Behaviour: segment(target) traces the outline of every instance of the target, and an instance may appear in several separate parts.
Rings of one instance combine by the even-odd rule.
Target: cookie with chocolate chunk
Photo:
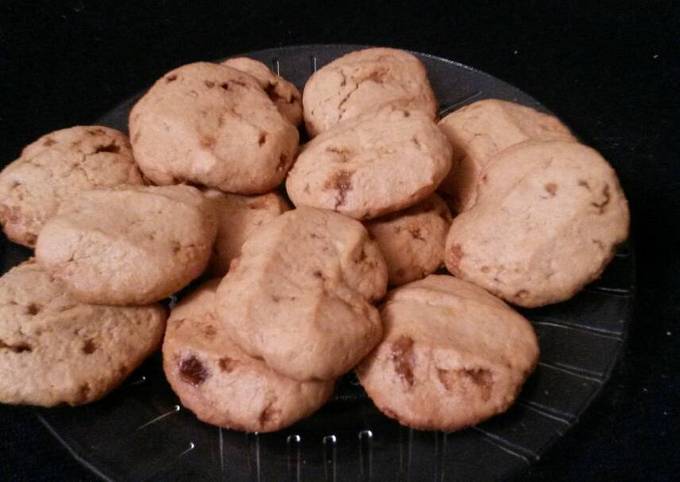
[[[271,70],[263,63],[251,58],[245,57],[237,57],[224,60],[222,64],[246,73],[256,78],[261,87],[275,104],[283,116],[294,125],[299,125],[302,120],[302,112],[301,95],[296,86]]]
[[[216,279],[202,285],[172,309],[163,345],[163,366],[167,379],[184,406],[194,412],[198,418],[205,422],[227,428],[250,432],[268,432],[282,429],[311,414],[323,405],[333,392],[334,381],[297,381],[278,374],[261,360],[249,356],[232,341],[227,330],[216,318],[214,313],[215,291],[220,280]]]
[[[254,77],[228,66],[202,62],[182,66],[168,73],[156,82],[131,110],[129,122],[130,135],[135,158],[145,176],[158,185],[178,184],[183,182],[217,188],[226,192],[245,194],[257,194],[271,191],[283,180],[295,157],[299,136],[298,129],[284,117]]]
[[[370,219],[412,206],[432,194],[449,171],[451,164],[451,148],[445,136],[424,112],[394,105],[387,105],[377,111],[366,113],[343,122],[315,138],[304,147],[286,181],[286,189],[294,204],[333,210],[356,219]]]
[[[445,264],[452,274],[475,284],[514,304],[526,307],[534,307],[566,300],[600,275],[614,255],[616,247],[627,238],[629,226],[628,204],[615,172],[597,151],[581,144],[565,141],[528,141],[504,150],[488,165],[481,176],[477,201],[474,207],[456,217],[447,236],[445,251]]]
[[[539,351],[536,336],[529,322],[500,300],[480,288],[447,275],[431,275],[424,279],[407,284],[390,292],[381,310],[385,333],[383,341],[357,368],[358,379],[380,411],[403,424],[416,429],[451,431],[474,425],[509,408],[516,398],[524,382],[537,363]]]
[[[130,144],[126,135],[117,130],[101,126],[76,126],[46,134],[24,148],[19,158],[6,166],[0,174],[0,221],[8,238],[17,243],[30,247],[34,246],[38,235],[44,224],[55,215],[61,203],[83,191],[103,187],[109,187],[127,184],[142,185],[143,181],[133,158]]]
[[[497,99],[484,99],[465,106],[447,115],[438,124],[453,146],[452,170],[440,185],[440,189],[452,197],[454,210],[459,213],[470,208],[475,202],[480,173],[493,157],[510,146],[529,140],[575,140],[569,129],[556,117],[516,103]]]
[[[437,108],[437,102],[429,82],[425,67],[414,55],[402,50],[386,48],[370,48],[352,52],[338,58],[316,71],[308,80],[303,90],[303,109],[306,128],[311,137],[326,131],[340,122],[374,110],[386,104],[397,104],[409,110],[420,110],[429,119],[435,119]]]
[[[408,209],[372,220],[366,223],[366,227],[377,243],[386,261],[389,274],[389,284],[397,286],[421,278],[436,271],[443,263],[443,254],[446,237],[452,219],[449,209],[439,196],[433,195]]]
[[[160,346],[165,326],[166,310],[159,305],[135,307],[119,307],[81,303],[69,295],[64,284],[50,275],[32,259],[12,269],[0,278],[0,403],[51,406],[62,404],[79,405],[98,400],[119,385],[143,360]]]

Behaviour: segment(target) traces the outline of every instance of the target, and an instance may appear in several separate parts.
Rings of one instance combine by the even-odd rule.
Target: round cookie
[[[291,208],[279,193],[273,192],[258,196],[247,196],[223,193],[216,190],[207,190],[204,194],[212,203],[215,209],[218,226],[217,234],[208,270],[215,276],[222,276],[229,270],[229,266],[232,260],[240,255],[241,246],[254,230]]]
[[[290,198],[297,207],[303,205],[333,210],[357,219],[369,219],[411,206],[432,194],[451,168],[451,148],[446,138],[424,112],[388,105],[375,112],[368,113],[349,120],[318,136],[306,145],[298,157],[286,180],[286,188]]]
[[[379,342],[383,330],[377,310],[369,303],[384,296],[387,283],[387,269],[380,251],[361,223],[330,211],[307,208],[299,208],[285,213],[255,231],[242,247],[241,256],[233,262],[217,291],[216,312],[235,342],[249,355],[262,359],[277,372],[297,380],[328,380],[336,378],[349,370]]]
[[[250,75],[223,65],[199,62],[177,68],[158,80],[131,110],[129,125],[134,155],[143,173],[156,184],[164,185],[188,182],[217,188],[227,192],[254,194],[268,192],[281,183],[295,157],[299,136],[297,128],[285,119],[255,79]]]
[[[301,94],[295,85],[273,72],[263,63],[247,57],[238,57],[225,60],[220,64],[225,65],[246,73],[254,77],[284,117],[291,123],[297,126],[302,122],[302,113]]]
[[[334,389],[334,381],[313,381],[301,382],[282,376],[271,369],[263,362],[244,353],[229,337],[227,331],[214,316],[215,293],[219,280],[215,279],[202,285],[176,306],[171,312],[163,345],[163,366],[167,379],[184,406],[194,412],[200,420],[217,426],[249,432],[269,432],[282,429],[313,413],[327,401]]]
[[[528,141],[504,150],[486,169],[481,178],[476,206],[454,218],[448,235],[445,250],[445,263],[450,273],[484,288],[509,302],[526,307],[534,307],[566,300],[599,276],[614,254],[616,246],[627,238],[629,223],[628,206],[615,172],[597,151],[578,143],[563,141]]]
[[[445,241],[452,219],[449,209],[439,196],[435,194],[409,209],[378,218],[366,223],[366,228],[377,243],[385,259],[388,269],[390,285],[401,285],[422,278],[438,269],[443,263],[443,254]]]
[[[480,173],[496,154],[513,145],[530,139],[541,140],[567,140],[576,141],[569,129],[555,117],[516,103],[495,99],[484,99],[465,106],[449,114],[439,122],[439,126],[448,138],[453,148],[453,168],[439,188],[452,197],[454,211],[461,212],[470,208],[475,201]]]
[[[86,191],[62,204],[58,214],[49,221],[40,233],[36,247],[36,258],[53,275],[64,282],[72,295],[83,302],[120,305],[146,304],[163,299],[186,285],[203,272],[209,259],[217,228],[212,206],[199,190],[190,186],[140,187],[131,186],[126,188]]]
[[[29,260],[14,268],[0,278],[0,403],[51,406],[62,404],[79,405],[97,400],[116,387],[149,355],[161,346],[167,312],[159,305],[136,307],[119,307],[84,304],[70,297],[62,283],[48,275],[35,261]]]
[[[390,292],[381,310],[386,336],[375,350],[356,368],[359,380],[374,403],[384,414],[407,426],[417,429],[451,431],[474,425],[507,409],[515,400],[524,382],[537,363],[539,351],[536,337],[530,324],[503,302],[477,287],[447,275],[431,275],[426,278],[403,286]]]
[[[8,238],[15,242],[32,248],[43,225],[56,213],[61,202],[83,191],[100,187],[109,187],[124,184],[143,184],[142,178],[136,166],[127,136],[116,130],[101,126],[76,126],[46,134],[23,149],[19,158],[6,166],[0,174],[0,221]]]
[[[329,129],[341,121],[349,119],[389,103],[396,103],[410,110],[421,110],[429,119],[434,119],[437,111],[437,102],[429,82],[424,65],[414,55],[401,50],[385,48],[370,48],[349,53],[320,68],[308,79],[303,92],[303,109],[306,128],[310,136],[314,136]]]

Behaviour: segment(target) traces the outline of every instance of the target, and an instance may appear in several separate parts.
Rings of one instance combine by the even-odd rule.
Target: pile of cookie
[[[205,422],[237,430],[267,432],[281,429],[317,411],[331,396],[337,379],[353,369],[379,410],[403,424],[420,429],[456,430],[507,410],[538,361],[538,344],[530,323],[506,303],[533,308],[567,299],[600,274],[628,233],[628,207],[614,171],[596,151],[579,143],[558,119],[530,108],[490,98],[460,108],[437,122],[437,102],[421,61],[407,52],[379,47],[349,53],[316,71],[301,92],[255,59],[235,58],[221,64],[202,62],[182,66],[161,77],[131,110],[128,135],[102,126],[78,126],[47,134],[25,148],[0,174],[0,221],[9,240],[35,249],[35,256],[0,277],[0,402],[48,406],[94,402],[116,387],[149,355],[162,345],[164,372],[183,405]],[[187,287],[179,303],[168,310],[159,302]],[[299,146],[303,122],[309,141]]]

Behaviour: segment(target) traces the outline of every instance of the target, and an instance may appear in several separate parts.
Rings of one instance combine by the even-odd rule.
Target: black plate
[[[602,389],[621,353],[632,312],[634,265],[630,248],[621,249],[600,280],[566,303],[523,312],[533,323],[540,339],[541,361],[524,388],[518,402],[510,411],[471,429],[449,434],[417,431],[404,428],[379,413],[351,374],[342,380],[332,401],[315,415],[279,433],[256,435],[222,430],[198,422],[191,413],[181,408],[162,374],[159,355],[151,359],[120,388],[100,402],[78,408],[59,408],[36,411],[43,424],[82,462],[101,477],[119,480],[311,480],[492,480],[509,478],[519,474],[574,424]],[[485,96],[505,99],[546,110],[539,102],[516,88],[485,73],[448,60],[418,53],[427,68],[443,114]],[[329,46],[301,46],[263,50],[245,54],[261,60],[301,87],[313,70],[358,46],[337,45]],[[103,124],[126,130],[128,112],[138,95],[124,102],[99,120]],[[30,252],[3,240],[1,262],[4,271],[26,258]]]

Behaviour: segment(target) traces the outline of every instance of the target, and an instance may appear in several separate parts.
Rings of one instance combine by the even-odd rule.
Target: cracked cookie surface
[[[0,278],[0,399],[1,403],[52,406],[62,404],[79,405],[97,400],[117,386],[150,354],[160,346],[165,326],[166,310],[159,305],[136,307],[121,307],[85,304],[76,300],[68,294],[63,283],[55,279],[31,259],[14,268]]]
[[[122,305],[148,303],[158,301],[179,290],[203,272],[210,257],[217,227],[213,208],[200,191],[190,186],[158,186],[130,187],[115,189],[102,189],[84,192],[62,204],[58,214],[47,223],[40,234],[36,247],[36,258],[50,273],[65,283],[73,296],[85,302]]]
[[[445,136],[423,112],[393,105],[387,105],[374,112],[370,112],[344,122],[318,136],[304,146],[286,180],[286,188],[289,196],[296,206],[304,205],[336,211],[356,219],[370,219],[414,205],[434,192],[451,167],[451,147]]]
[[[614,255],[617,246],[627,238],[629,226],[628,204],[615,172],[597,151],[581,144],[564,141],[527,141],[507,149],[497,156],[482,173],[476,205],[454,219],[445,246],[445,262],[448,270],[456,276],[471,282],[514,304],[527,307],[534,307],[569,299],[587,284],[597,278]]]
[[[576,141],[568,128],[555,117],[516,103],[495,99],[484,99],[465,106],[447,115],[437,124],[449,140],[453,148],[452,169],[449,174],[440,185],[439,189],[449,195],[454,210],[459,213],[470,208],[475,202],[480,173],[498,153],[511,146],[529,140],[561,140]]]
[[[202,285],[179,303],[171,312],[163,345],[163,366],[167,379],[185,407],[189,408],[200,420],[219,426],[249,432],[269,432],[282,429],[311,414],[323,405],[333,392],[334,380],[300,382],[279,374],[266,365],[264,361],[251,357],[238,347],[229,336],[229,332],[216,317],[214,312],[215,292],[220,280],[216,279]]]
[[[431,275],[424,279],[407,284],[389,292],[381,310],[385,333],[384,339],[357,368],[357,374],[368,395],[383,413],[405,425],[418,429],[452,431],[476,424],[507,409],[515,400],[525,380],[533,370],[538,360],[538,346],[536,336],[529,322],[499,299],[471,284],[447,275]]]
[[[200,62],[179,67],[160,78],[132,109],[129,120],[130,136],[135,157],[143,173],[156,184],[165,185],[185,182],[217,188],[224,191],[245,194],[257,194],[271,191],[283,180],[295,157],[299,136],[297,128],[282,115],[255,78],[248,74],[224,65]]]
[[[260,86],[266,93],[284,117],[295,126],[299,125],[302,120],[302,112],[301,95],[296,86],[271,70],[263,63],[251,58],[245,57],[238,57],[225,60],[220,64],[225,65],[246,73],[256,78]]]
[[[24,148],[19,158],[5,167],[0,175],[0,221],[8,238],[17,243],[30,247],[34,246],[38,235],[46,221],[55,215],[61,203],[82,191],[102,187],[110,187],[125,184],[142,185],[143,181],[135,163],[127,136],[117,130],[101,126],[76,126],[46,134]]]
[[[299,380],[327,380],[336,378],[349,370],[378,343],[382,332],[382,325],[376,309],[369,303],[384,296],[387,283],[387,268],[378,247],[359,222],[330,211],[303,207],[285,213],[258,229],[243,245],[240,257],[233,262],[217,291],[217,313],[236,343],[251,356],[262,358],[268,365],[281,374]]]
[[[336,124],[389,103],[396,103],[411,110],[420,110],[431,119],[436,118],[437,102],[429,82],[425,67],[415,56],[402,50],[383,48],[370,48],[349,53],[322,67],[309,78],[303,90],[303,109],[306,128],[311,137],[329,129]]]

